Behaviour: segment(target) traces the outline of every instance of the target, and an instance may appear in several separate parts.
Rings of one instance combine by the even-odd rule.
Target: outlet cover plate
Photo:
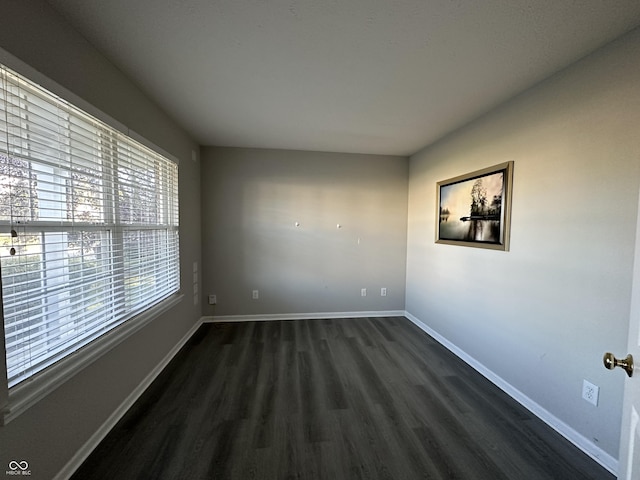
[[[586,380],[583,380],[582,398],[588,402],[596,406],[598,405],[599,391],[599,387]]]

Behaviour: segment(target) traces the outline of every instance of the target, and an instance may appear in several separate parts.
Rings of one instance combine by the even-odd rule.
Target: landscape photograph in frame
[[[437,183],[436,243],[450,244],[500,250],[509,250],[510,210],[513,169],[513,161],[469,173]]]

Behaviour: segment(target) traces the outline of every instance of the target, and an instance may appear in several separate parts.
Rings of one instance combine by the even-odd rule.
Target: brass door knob
[[[632,354],[628,354],[624,359],[618,359],[611,353],[608,352],[604,354],[603,361],[605,368],[612,370],[616,367],[620,367],[625,370],[628,376],[631,377],[633,374],[634,366]]]

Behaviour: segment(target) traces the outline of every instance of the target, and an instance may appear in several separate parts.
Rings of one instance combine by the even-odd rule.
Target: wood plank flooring
[[[485,480],[610,479],[614,477],[403,317],[388,318],[342,319],[204,324],[73,476],[73,480],[88,479],[274,479],[462,479]]]

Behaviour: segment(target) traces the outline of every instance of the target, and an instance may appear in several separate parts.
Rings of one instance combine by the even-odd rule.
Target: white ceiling
[[[636,0],[134,0],[49,0],[86,38],[144,90],[203,145],[232,146],[409,155],[640,24],[640,1]]]

